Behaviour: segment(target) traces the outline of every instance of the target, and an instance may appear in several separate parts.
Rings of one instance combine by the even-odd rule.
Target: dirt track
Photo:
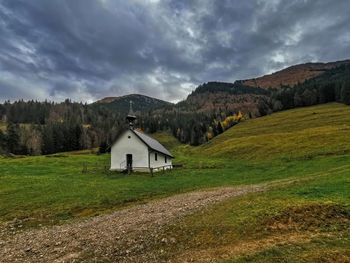
[[[265,190],[267,185],[254,185],[239,187],[225,187],[182,194],[125,209],[108,214],[86,219],[78,222],[53,227],[27,231],[13,235],[7,235],[0,243],[0,262],[125,262],[157,262],[157,256],[147,252],[159,232],[162,226],[206,206],[228,198],[234,196]]]

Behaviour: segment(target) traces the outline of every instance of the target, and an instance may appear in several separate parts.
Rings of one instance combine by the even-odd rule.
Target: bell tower
[[[134,129],[134,122],[136,118],[136,117],[133,111],[132,106],[132,101],[130,101],[129,112],[126,118],[126,119],[129,123],[129,127],[130,129]]]

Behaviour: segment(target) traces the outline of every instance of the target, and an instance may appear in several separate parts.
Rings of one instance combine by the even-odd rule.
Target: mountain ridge
[[[292,87],[296,85],[312,79],[318,78],[329,71],[345,64],[350,64],[350,59],[325,63],[319,62],[314,63],[310,62],[291,66],[275,72],[271,74],[252,79],[244,80],[237,80],[233,83],[214,81],[207,82],[200,85],[188,95],[186,99],[175,104],[140,94],[131,94],[118,97],[106,97],[96,102],[95,104],[105,105],[107,108],[118,111],[124,115],[128,110],[130,100],[134,101],[134,111],[141,112],[151,111],[155,114],[163,114],[160,112],[179,110],[182,112],[198,112],[202,113],[219,112],[224,112],[233,114],[239,111],[252,117],[257,117],[267,112],[260,109],[269,107],[277,109],[280,108],[279,103],[271,102],[270,97],[271,90],[269,88],[279,89],[285,87]]]
[[[159,101],[166,102],[171,104],[171,102],[170,102],[156,98],[149,96],[141,94],[135,93],[131,93],[133,94],[129,94],[120,96],[115,96],[105,97],[101,99],[94,102],[92,103],[110,103],[117,100],[128,98],[132,99],[133,98],[141,98],[141,97],[150,99]]]
[[[277,88],[282,85],[286,85],[293,86],[304,81],[317,76],[329,69],[331,69],[341,65],[350,63],[350,58],[345,60],[324,63],[320,62],[310,62],[294,65],[272,73],[264,75],[260,77],[242,80],[242,84],[254,87],[259,87],[264,89],[273,88]]]
[[[148,96],[140,94],[130,94],[117,97],[106,97],[97,101],[92,104],[95,105],[103,105],[108,108],[112,110],[116,110],[122,113],[127,113],[129,109],[130,101],[134,102],[133,103],[133,110],[137,112],[142,111],[146,111],[162,107],[173,105],[172,103],[162,100]]]

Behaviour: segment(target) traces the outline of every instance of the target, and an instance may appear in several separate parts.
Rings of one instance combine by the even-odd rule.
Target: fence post
[[[87,171],[87,165],[85,164],[83,164],[83,168],[82,173],[86,173]]]
[[[153,168],[150,168],[150,172],[152,177],[153,177]]]

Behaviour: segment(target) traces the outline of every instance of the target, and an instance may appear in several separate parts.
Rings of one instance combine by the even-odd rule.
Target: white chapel
[[[129,123],[129,128],[120,135],[111,146],[111,170],[132,172],[130,171],[158,171],[172,168],[172,160],[174,157],[161,143],[140,131],[134,128],[134,122],[136,118],[132,108],[132,102],[130,102],[130,109],[126,118]]]

